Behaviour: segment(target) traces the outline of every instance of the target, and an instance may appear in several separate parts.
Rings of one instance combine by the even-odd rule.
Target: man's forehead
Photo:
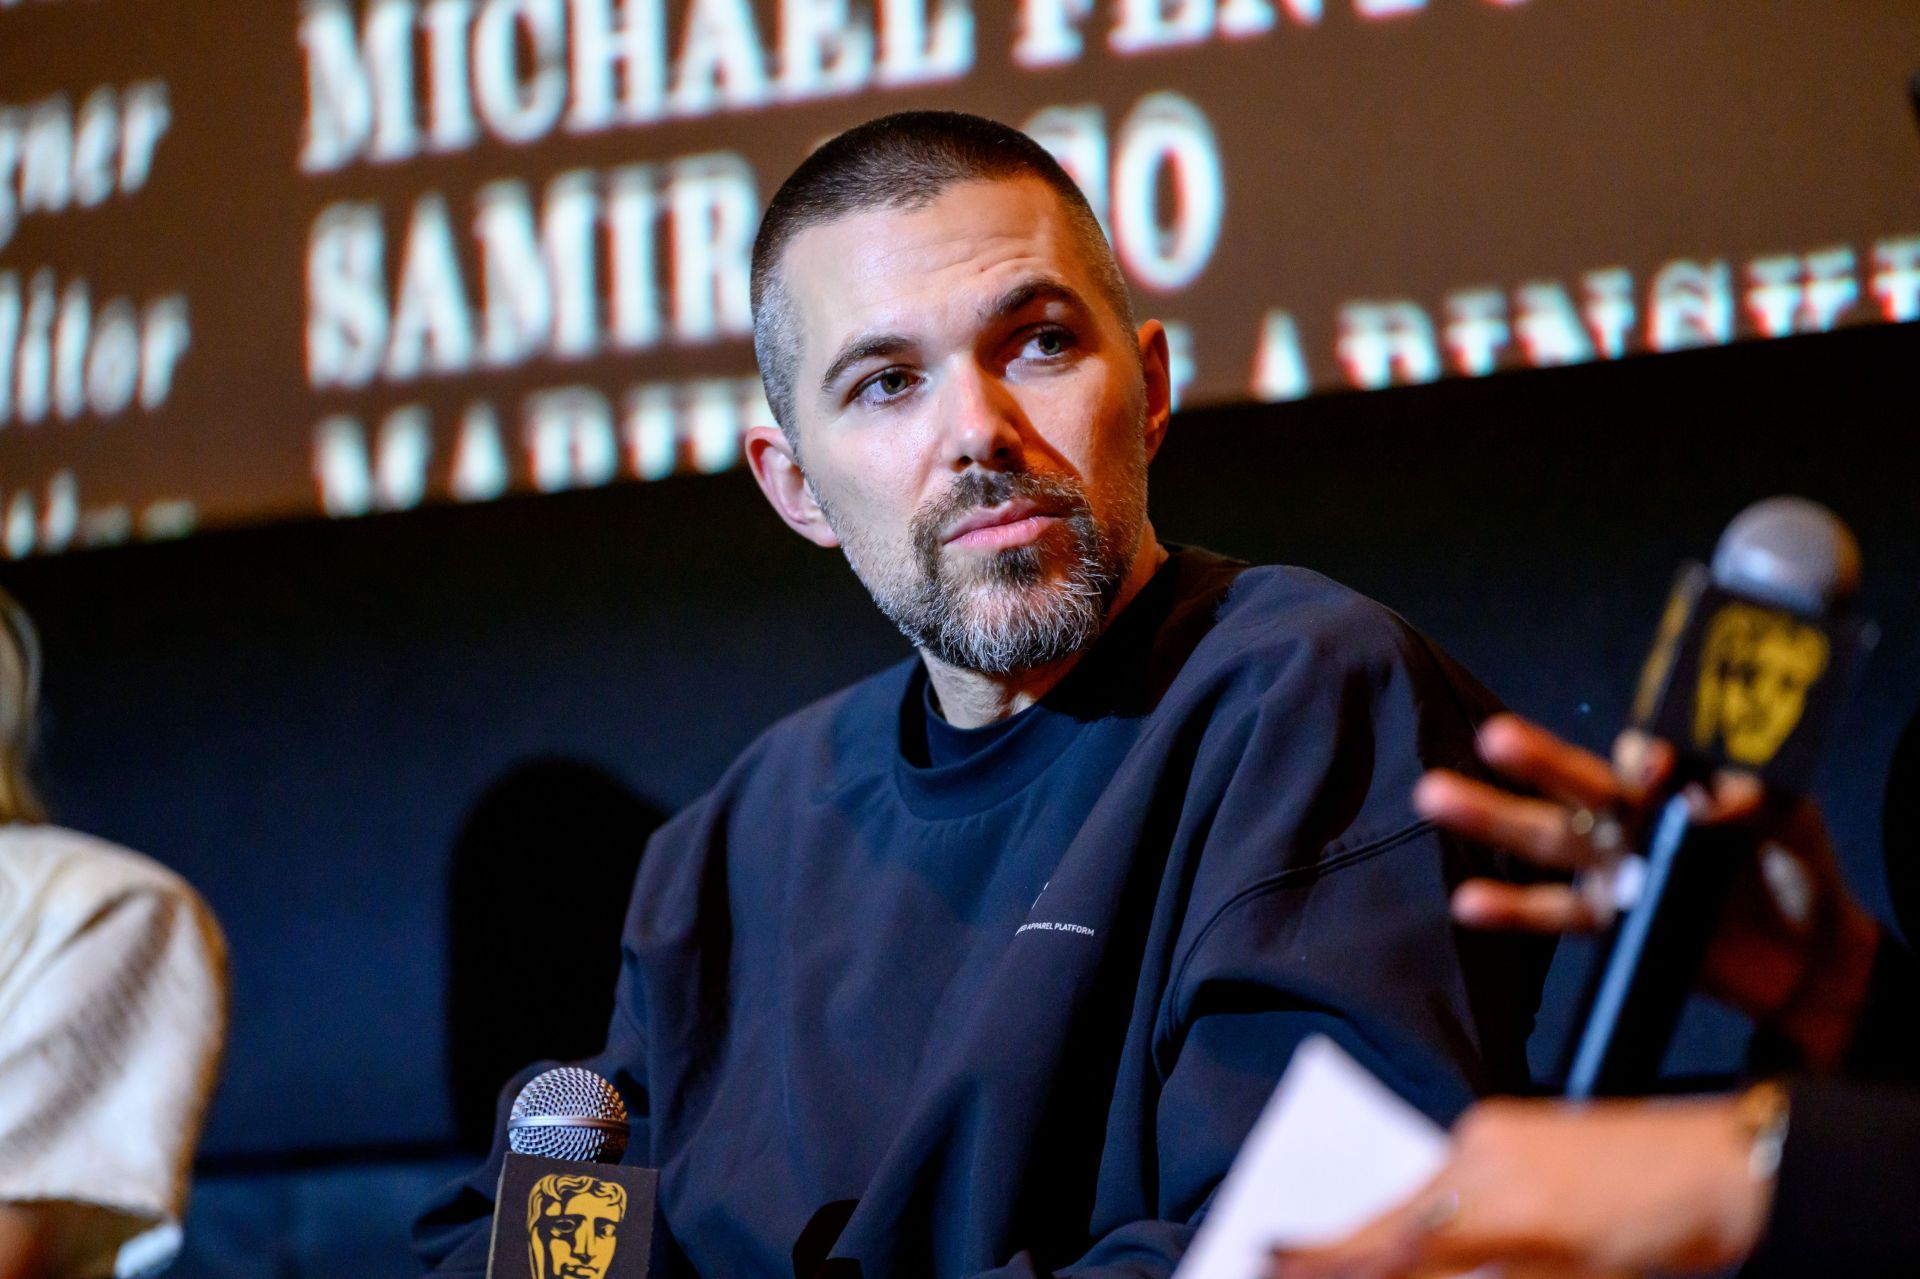
[[[1002,275],[1036,273],[1062,279],[1080,289],[1093,287],[1061,196],[1036,178],[957,183],[923,206],[867,208],[807,228],[796,235],[782,257],[783,282],[815,352],[851,330],[883,317],[904,320],[936,301],[961,302],[954,290],[993,291]]]

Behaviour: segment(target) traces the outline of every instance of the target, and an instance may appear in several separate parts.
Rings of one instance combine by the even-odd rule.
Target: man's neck
[[[988,674],[949,665],[922,650],[921,654],[943,719],[956,728],[975,728],[1010,717],[1040,700],[1075,667],[1085,650],[1046,666],[1018,670],[1002,674]],[[1168,558],[1168,552],[1157,542],[1150,525],[1143,532],[1142,543],[1126,579],[1108,611],[1102,630],[1110,626]]]

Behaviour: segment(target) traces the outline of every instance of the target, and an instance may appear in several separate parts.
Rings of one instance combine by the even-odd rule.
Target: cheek
[[[847,530],[870,541],[896,541],[906,537],[905,530],[921,499],[915,472],[902,465],[902,459],[891,450],[868,448],[833,458],[816,490]]]

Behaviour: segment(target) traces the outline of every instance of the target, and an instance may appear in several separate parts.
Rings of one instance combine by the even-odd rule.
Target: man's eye
[[[913,381],[912,375],[905,369],[889,368],[880,372],[859,385],[855,393],[855,399],[871,403],[886,401],[899,398],[911,388]]]
[[[1029,336],[1026,343],[1027,352],[1042,358],[1055,358],[1067,352],[1073,345],[1073,335],[1068,330],[1061,328],[1044,328],[1036,331]]]

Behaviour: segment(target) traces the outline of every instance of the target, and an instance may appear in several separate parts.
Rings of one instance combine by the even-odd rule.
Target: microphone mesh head
[[[1829,509],[1805,498],[1783,496],[1761,500],[1742,511],[1728,526],[1719,543],[1712,564],[1712,576],[1720,587],[1817,618],[1851,601],[1862,577],[1859,547],[1848,527]]]
[[[513,1102],[509,1119],[509,1145],[515,1153],[570,1161],[612,1164],[620,1160],[627,1140],[627,1111],[619,1094],[609,1082],[591,1070],[575,1067],[559,1067],[544,1072],[526,1084]]]

